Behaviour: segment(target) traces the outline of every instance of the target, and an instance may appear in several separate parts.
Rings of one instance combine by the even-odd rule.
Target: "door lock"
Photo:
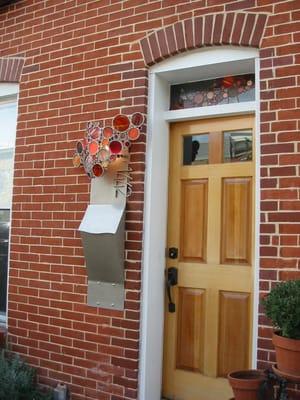
[[[168,250],[168,257],[172,259],[177,259],[178,257],[178,248],[172,247],[171,246]]]

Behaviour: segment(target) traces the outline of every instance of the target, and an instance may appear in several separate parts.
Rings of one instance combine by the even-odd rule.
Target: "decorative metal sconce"
[[[88,294],[87,301],[89,306],[123,310],[125,298],[124,273],[125,210],[126,199],[132,192],[129,162],[129,149],[131,142],[137,140],[140,135],[140,128],[144,122],[144,116],[140,113],[134,113],[130,118],[121,114],[117,115],[112,122],[112,126],[106,126],[98,122],[89,122],[87,126],[87,134],[85,138],[77,142],[75,155],[73,157],[73,166],[78,167],[83,166],[87,175],[91,180],[90,204],[87,209],[79,228],[82,239],[88,277]]]
[[[144,116],[138,112],[133,114],[130,118],[125,115],[120,114],[113,118],[112,126],[107,126],[101,127],[101,122],[89,122],[87,126],[87,134],[85,138],[77,142],[76,147],[76,152],[73,157],[73,166],[78,167],[83,166],[89,178],[101,177],[113,162],[120,158],[127,158],[129,149],[131,142],[137,140],[140,135],[140,128],[144,122]]]

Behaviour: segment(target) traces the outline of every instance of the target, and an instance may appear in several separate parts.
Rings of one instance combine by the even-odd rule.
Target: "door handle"
[[[175,304],[172,300],[171,291],[171,287],[177,285],[178,281],[178,269],[175,267],[169,267],[166,272],[167,272],[166,281],[166,286],[169,303],[168,305],[168,309],[170,313],[174,313],[176,309]]]

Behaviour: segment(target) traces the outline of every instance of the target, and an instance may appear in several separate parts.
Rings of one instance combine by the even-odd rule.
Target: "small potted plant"
[[[265,388],[266,376],[262,371],[258,370],[241,370],[239,371],[234,371],[228,374],[228,379],[231,386],[234,394],[234,398],[230,400],[257,400],[262,398],[265,400],[269,397],[266,396]]]
[[[292,280],[278,283],[263,300],[263,305],[265,309],[266,316],[272,321],[275,329],[273,333],[273,342],[275,349],[278,370],[294,377],[300,377],[300,280]]]

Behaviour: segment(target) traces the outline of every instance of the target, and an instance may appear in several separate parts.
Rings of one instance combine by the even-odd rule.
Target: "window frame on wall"
[[[2,217],[6,214],[6,218],[2,221],[2,230],[0,239],[2,240],[3,247],[1,257],[3,264],[0,268],[3,268],[3,279],[5,279],[4,288],[6,285],[6,299],[4,302],[6,310],[0,310],[0,324],[6,324],[7,320],[7,299],[8,287],[9,265],[10,243],[10,225],[11,219],[12,197],[13,184],[14,164],[16,133],[18,110],[18,99],[19,85],[14,83],[0,83],[0,108],[7,106],[15,105],[15,110],[13,110],[11,118],[15,119],[10,122],[11,135],[12,135],[11,139],[7,144],[7,148],[4,141],[0,139],[0,161],[4,159],[2,156],[8,153],[7,163],[10,164],[8,168],[11,172],[10,176],[8,177],[9,187],[7,195],[4,201],[0,202],[0,212],[4,211]],[[1,126],[0,128],[0,135],[6,133],[1,131]]]

